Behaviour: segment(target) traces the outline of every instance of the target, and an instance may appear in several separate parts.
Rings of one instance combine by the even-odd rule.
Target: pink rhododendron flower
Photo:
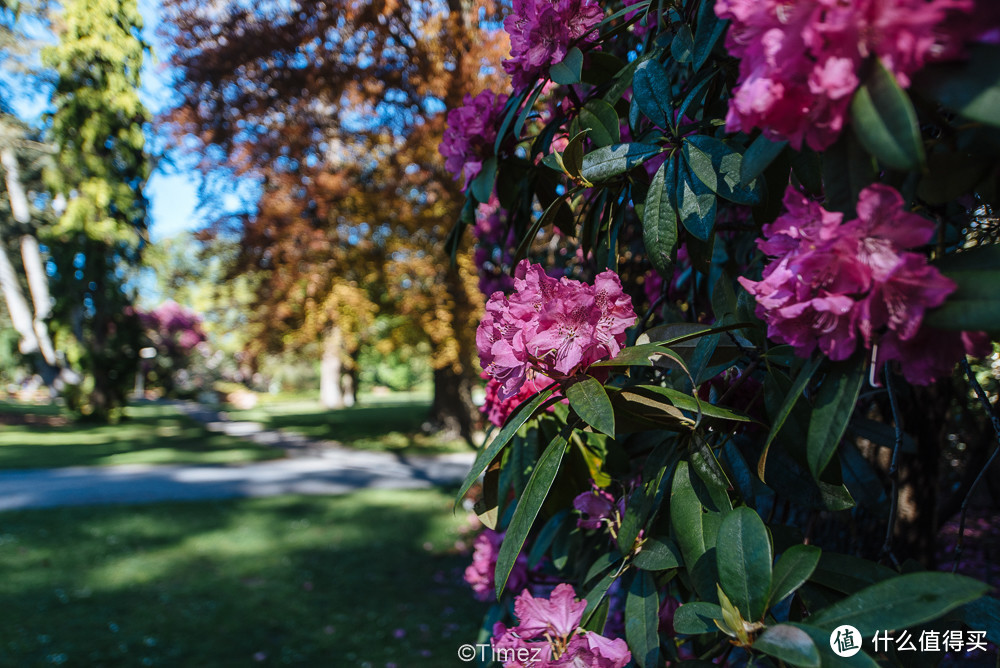
[[[603,11],[594,0],[513,0],[512,13],[505,18],[504,26],[510,37],[511,46],[510,59],[503,61],[504,70],[512,76],[514,88],[521,89],[531,85],[549,66],[561,62],[565,57],[571,44],[585,36],[588,41],[596,38],[595,26],[603,19]]]
[[[504,668],[518,668],[530,666],[534,668],[564,667],[595,668],[623,668],[632,659],[627,644],[622,639],[610,639],[579,627],[586,604],[585,600],[577,601],[571,585],[563,583],[556,586],[548,599],[534,597],[526,589],[515,600],[515,613],[519,621],[518,625],[508,629],[503,623],[494,625],[492,644],[495,656],[502,661]]]
[[[438,150],[445,159],[446,168],[454,174],[456,181],[464,174],[463,189],[467,189],[470,183],[481,171],[483,161],[492,151],[497,135],[497,119],[507,100],[507,95],[495,95],[491,90],[483,90],[474,99],[470,94],[465,96],[463,106],[449,110],[447,116],[447,126]]]
[[[972,338],[964,346],[961,334],[938,332],[931,343],[921,326],[926,311],[941,305],[956,285],[927,262],[925,255],[907,250],[928,243],[934,235],[934,224],[906,210],[900,193],[880,183],[864,189],[858,200],[857,218],[844,223],[840,214],[829,212],[789,187],[784,200],[787,213],[763,228],[764,236],[757,246],[774,260],[765,268],[761,282],[740,277],[739,281],[757,299],[757,314],[768,323],[768,337],[792,345],[799,356],[809,356],[817,347],[832,360],[843,360],[854,354],[859,339],[867,350],[879,345],[878,360],[882,362],[892,359],[901,362],[905,376],[913,383],[926,384],[950,370],[964,350],[973,353]]]
[[[464,580],[472,587],[476,599],[486,602],[492,599],[495,594],[495,571],[498,553],[503,540],[504,534],[486,528],[477,537],[474,543],[472,562],[466,569],[464,573]],[[511,571],[506,586],[507,590],[514,592],[523,588],[527,582],[527,555],[519,554]]]
[[[872,55],[878,56],[903,87],[908,87],[912,75],[943,50],[941,25],[952,10],[970,10],[972,0],[803,0],[792,3],[781,0],[718,0],[714,7],[719,18],[732,20],[726,39],[726,49],[740,61],[740,76],[729,105],[727,130],[748,132],[759,126],[773,140],[788,140],[797,151],[803,144],[820,151],[833,144],[843,127],[846,112],[858,84],[861,66]]]
[[[497,394],[501,400],[514,396],[524,383],[530,369],[553,379],[570,377],[598,361],[617,355],[625,341],[625,332],[634,322],[636,316],[629,296],[623,292],[620,280],[613,271],[605,271],[597,276],[593,286],[566,278],[557,279],[547,276],[540,265],[523,260],[515,271],[515,291],[509,298],[500,292],[494,293],[486,304],[486,312],[477,330],[477,344],[481,363],[485,371],[500,383]]]
[[[622,514],[624,513],[623,500],[616,503],[614,497],[608,492],[593,485],[592,489],[577,496],[573,502],[574,509],[581,513],[581,517],[577,520],[577,527],[588,529],[600,529],[606,524],[612,527],[617,527],[620,523]]]

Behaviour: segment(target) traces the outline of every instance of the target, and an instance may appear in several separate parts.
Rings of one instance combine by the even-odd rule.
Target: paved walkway
[[[382,452],[355,451],[327,442],[314,441],[298,434],[268,431],[255,423],[228,422],[224,416],[199,406],[188,404],[177,407],[214,430],[222,431],[268,445],[285,448],[291,457],[286,459],[230,466],[137,465],[24,470],[0,472],[0,510],[71,505],[144,503],[166,501],[268,496],[286,494],[340,494],[366,488],[419,488],[456,482],[463,479],[474,459],[473,452],[434,456],[407,456]]]

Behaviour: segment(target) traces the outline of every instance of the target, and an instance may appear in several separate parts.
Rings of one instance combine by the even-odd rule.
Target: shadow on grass
[[[375,405],[365,405],[336,410],[328,410],[320,407],[306,408],[300,403],[290,407],[275,405],[243,411],[230,411],[229,415],[232,420],[247,420],[260,422],[270,429],[284,429],[304,434],[315,439],[336,441],[350,447],[359,449],[400,451],[409,454],[425,454],[468,451],[468,446],[462,440],[443,440],[437,436],[424,434],[421,429],[429,414],[430,401],[425,399],[404,401],[381,401]]]
[[[77,508],[0,514],[0,566],[6,575],[0,582],[0,665],[203,665],[219,666],[290,663],[309,665],[452,666],[458,645],[475,641],[483,609],[460,578],[469,557],[450,553],[462,520],[451,515],[452,497],[438,490],[403,491],[371,490],[346,496],[321,498],[286,497],[220,502],[110,508]]]
[[[189,463],[194,464],[214,464],[264,460],[282,457],[282,451],[260,446],[231,436],[207,431],[203,426],[182,415],[173,406],[147,404],[127,407],[125,420],[116,425],[104,425],[87,422],[51,424],[17,424],[4,426],[0,432],[0,468],[9,469],[97,465]],[[60,416],[59,408],[55,406],[41,406],[0,402],[0,414]]]

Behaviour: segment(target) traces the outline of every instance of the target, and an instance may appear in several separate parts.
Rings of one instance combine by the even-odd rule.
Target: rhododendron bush
[[[488,64],[512,75],[507,90],[483,91],[449,112],[441,152],[469,198],[451,241],[454,254],[466,226],[472,231],[486,304],[476,337],[487,390],[483,413],[489,431],[459,496],[471,493],[484,528],[465,576],[476,597],[492,602],[481,633],[505,666],[659,666],[687,660],[727,665],[839,665],[830,634],[845,623],[860,631],[857,665],[910,664],[871,640],[876,632],[965,629],[1000,643],[1000,605],[987,584],[963,575],[964,515],[1000,440],[1000,423],[982,386],[1000,327],[1000,236],[994,215],[1000,199],[1000,12],[987,0],[704,0],[601,2],[594,0],[515,0],[503,24],[512,44],[508,60]],[[946,521],[958,521],[958,543],[938,539]],[[945,653],[923,652],[922,661],[937,662]]]

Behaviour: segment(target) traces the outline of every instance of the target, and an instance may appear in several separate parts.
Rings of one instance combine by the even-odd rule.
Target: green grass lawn
[[[468,445],[462,440],[443,440],[439,437],[421,433],[421,426],[426,419],[431,402],[430,396],[423,393],[399,393],[380,397],[362,396],[358,406],[337,410],[326,410],[314,400],[302,399],[264,401],[255,409],[227,411],[230,419],[261,422],[271,429],[285,429],[302,433],[314,438],[337,441],[349,447],[368,450],[398,451],[408,454],[424,454],[469,451]]]
[[[127,407],[125,414],[127,419],[116,425],[103,425],[91,423],[74,423],[55,406],[21,404],[0,400],[0,469],[29,468],[47,468],[83,465],[156,464],[211,464],[234,463],[279,458],[285,454],[280,450],[257,445],[234,437],[210,432],[169,405],[149,404]]]
[[[458,664],[455,652],[462,643],[475,643],[485,606],[475,601],[460,575],[471,557],[453,553],[463,517],[451,514],[452,496],[440,490],[370,490],[338,497],[293,497],[121,507],[92,507],[0,513],[0,666],[233,666],[264,665],[441,667]]]

